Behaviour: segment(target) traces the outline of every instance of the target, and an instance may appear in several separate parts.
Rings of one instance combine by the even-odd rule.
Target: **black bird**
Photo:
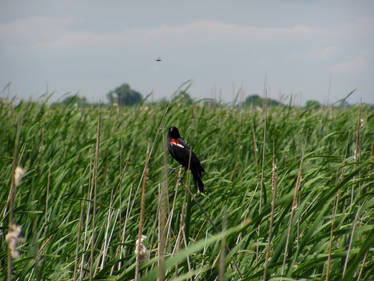
[[[187,170],[188,166],[192,173],[195,185],[199,188],[200,192],[204,193],[204,184],[202,181],[202,172],[205,172],[198,158],[181,137],[177,128],[175,127],[170,127],[168,130],[168,149],[173,158],[178,161]]]

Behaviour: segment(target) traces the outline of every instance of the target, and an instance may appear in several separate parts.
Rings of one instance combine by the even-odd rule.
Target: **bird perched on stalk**
[[[168,149],[172,157],[180,163],[186,170],[190,169],[192,173],[195,185],[199,188],[200,192],[204,193],[204,184],[202,180],[202,172],[205,172],[198,158],[186,143],[181,137],[179,132],[176,127],[170,127],[168,130]]]

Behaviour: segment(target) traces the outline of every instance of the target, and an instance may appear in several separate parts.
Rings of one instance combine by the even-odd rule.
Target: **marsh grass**
[[[23,242],[18,245],[19,258],[11,260],[11,271],[14,280],[130,280],[134,277],[143,280],[197,280],[323,280],[374,280],[374,176],[372,172],[374,161],[374,111],[364,106],[310,110],[288,107],[267,107],[265,114],[262,109],[172,104],[169,108],[159,105],[124,108],[77,108],[24,102],[17,106],[2,102],[0,112],[0,199],[2,212],[0,219],[0,276],[7,276],[9,262],[5,235],[11,220],[22,226]],[[203,179],[206,186],[206,194],[198,194],[188,175],[180,180],[181,173],[168,174],[168,168],[177,164],[166,153],[163,144],[164,129],[172,125],[177,126],[201,160],[206,172]],[[28,171],[15,193],[13,215],[7,207],[15,160]],[[136,241],[141,234],[146,235],[145,246],[150,252],[150,260],[138,262],[134,253]],[[22,126],[16,125],[22,115]]]

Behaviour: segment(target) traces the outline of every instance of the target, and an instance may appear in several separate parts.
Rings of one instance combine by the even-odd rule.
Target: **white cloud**
[[[0,37],[3,38],[8,46],[13,46],[33,48],[41,48],[41,50],[55,50],[80,49],[90,47],[114,46],[120,44],[127,46],[144,46],[149,47],[154,46],[159,47],[184,45],[185,46],[208,44],[220,42],[222,44],[233,41],[242,43],[269,42],[274,42],[279,43],[291,40],[310,39],[321,36],[328,36],[333,30],[322,28],[316,28],[304,25],[296,25],[288,27],[262,27],[251,25],[242,25],[230,24],[219,21],[197,21],[181,25],[164,25],[156,27],[124,29],[120,31],[112,33],[103,33],[73,28],[73,22],[70,18],[52,17],[32,17],[0,25]]]
[[[289,40],[310,39],[317,36],[328,36],[332,30],[301,25],[297,25],[288,27],[262,27],[251,25],[239,25],[226,23],[219,21],[195,21],[195,22],[174,26],[166,25],[158,27],[146,29],[125,30],[120,33],[122,38],[130,37],[134,37],[139,40],[144,40],[151,39],[157,42],[163,42],[166,44],[175,43],[179,44],[196,45],[207,43],[221,42],[222,43],[235,41],[244,43],[267,42],[286,42]]]
[[[299,60],[314,61],[325,61],[334,58],[339,54],[340,50],[335,46],[326,46],[328,47],[311,48],[313,49],[302,50],[291,53],[290,56]]]
[[[342,35],[352,34],[359,33],[367,34],[370,33],[374,33],[374,19],[372,18],[360,18],[356,20],[355,21],[343,24],[340,26],[340,30],[343,34]]]
[[[41,31],[41,32],[45,31],[60,30],[64,28],[71,23],[71,20],[67,18],[57,17],[42,17],[34,16],[36,17],[23,18],[12,21],[12,22],[0,24],[0,33],[10,36],[9,35],[13,34],[16,36],[20,34],[25,35],[23,34],[30,33],[34,33],[37,31]]]
[[[29,47],[34,45],[40,42],[56,39],[59,35],[65,32],[67,27],[71,22],[71,20],[65,18],[55,17],[30,17],[32,18],[19,19],[9,23],[0,24],[0,36],[2,39],[2,45],[15,46],[20,46],[25,45]]]
[[[250,25],[240,25],[211,20],[202,20],[180,25],[163,25],[155,27],[144,28],[134,27],[110,33],[97,32],[93,30],[86,30],[77,28],[72,19],[60,17],[31,17],[26,19],[21,19],[5,24],[0,24],[0,38],[2,38],[2,45],[11,49],[12,47],[34,49],[41,51],[55,51],[84,50],[88,48],[112,48],[118,46],[125,48],[139,47],[144,48],[168,48],[184,46],[197,46],[213,44],[231,44],[235,41],[239,44],[288,44],[302,40],[307,40],[311,43],[315,40],[328,39],[340,37],[347,29],[353,36],[356,31],[361,33],[363,29],[368,35],[373,33],[374,21],[370,19],[358,21],[338,27],[319,27],[298,24],[290,26],[280,26],[269,27]],[[326,59],[334,55],[337,50],[333,45],[328,47],[313,49],[293,55],[300,57],[304,56],[307,59]]]
[[[366,67],[367,63],[366,58],[365,60],[362,56],[357,58],[343,61],[332,66],[331,69],[332,73],[341,74],[354,73],[362,71]]]

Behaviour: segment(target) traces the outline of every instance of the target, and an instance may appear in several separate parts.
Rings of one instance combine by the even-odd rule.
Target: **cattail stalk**
[[[281,272],[281,275],[284,275],[285,266],[288,254],[288,247],[291,234],[292,227],[292,223],[297,207],[297,199],[302,177],[303,158],[303,154],[302,154],[296,183],[295,188],[290,217],[286,242],[283,260]]]

